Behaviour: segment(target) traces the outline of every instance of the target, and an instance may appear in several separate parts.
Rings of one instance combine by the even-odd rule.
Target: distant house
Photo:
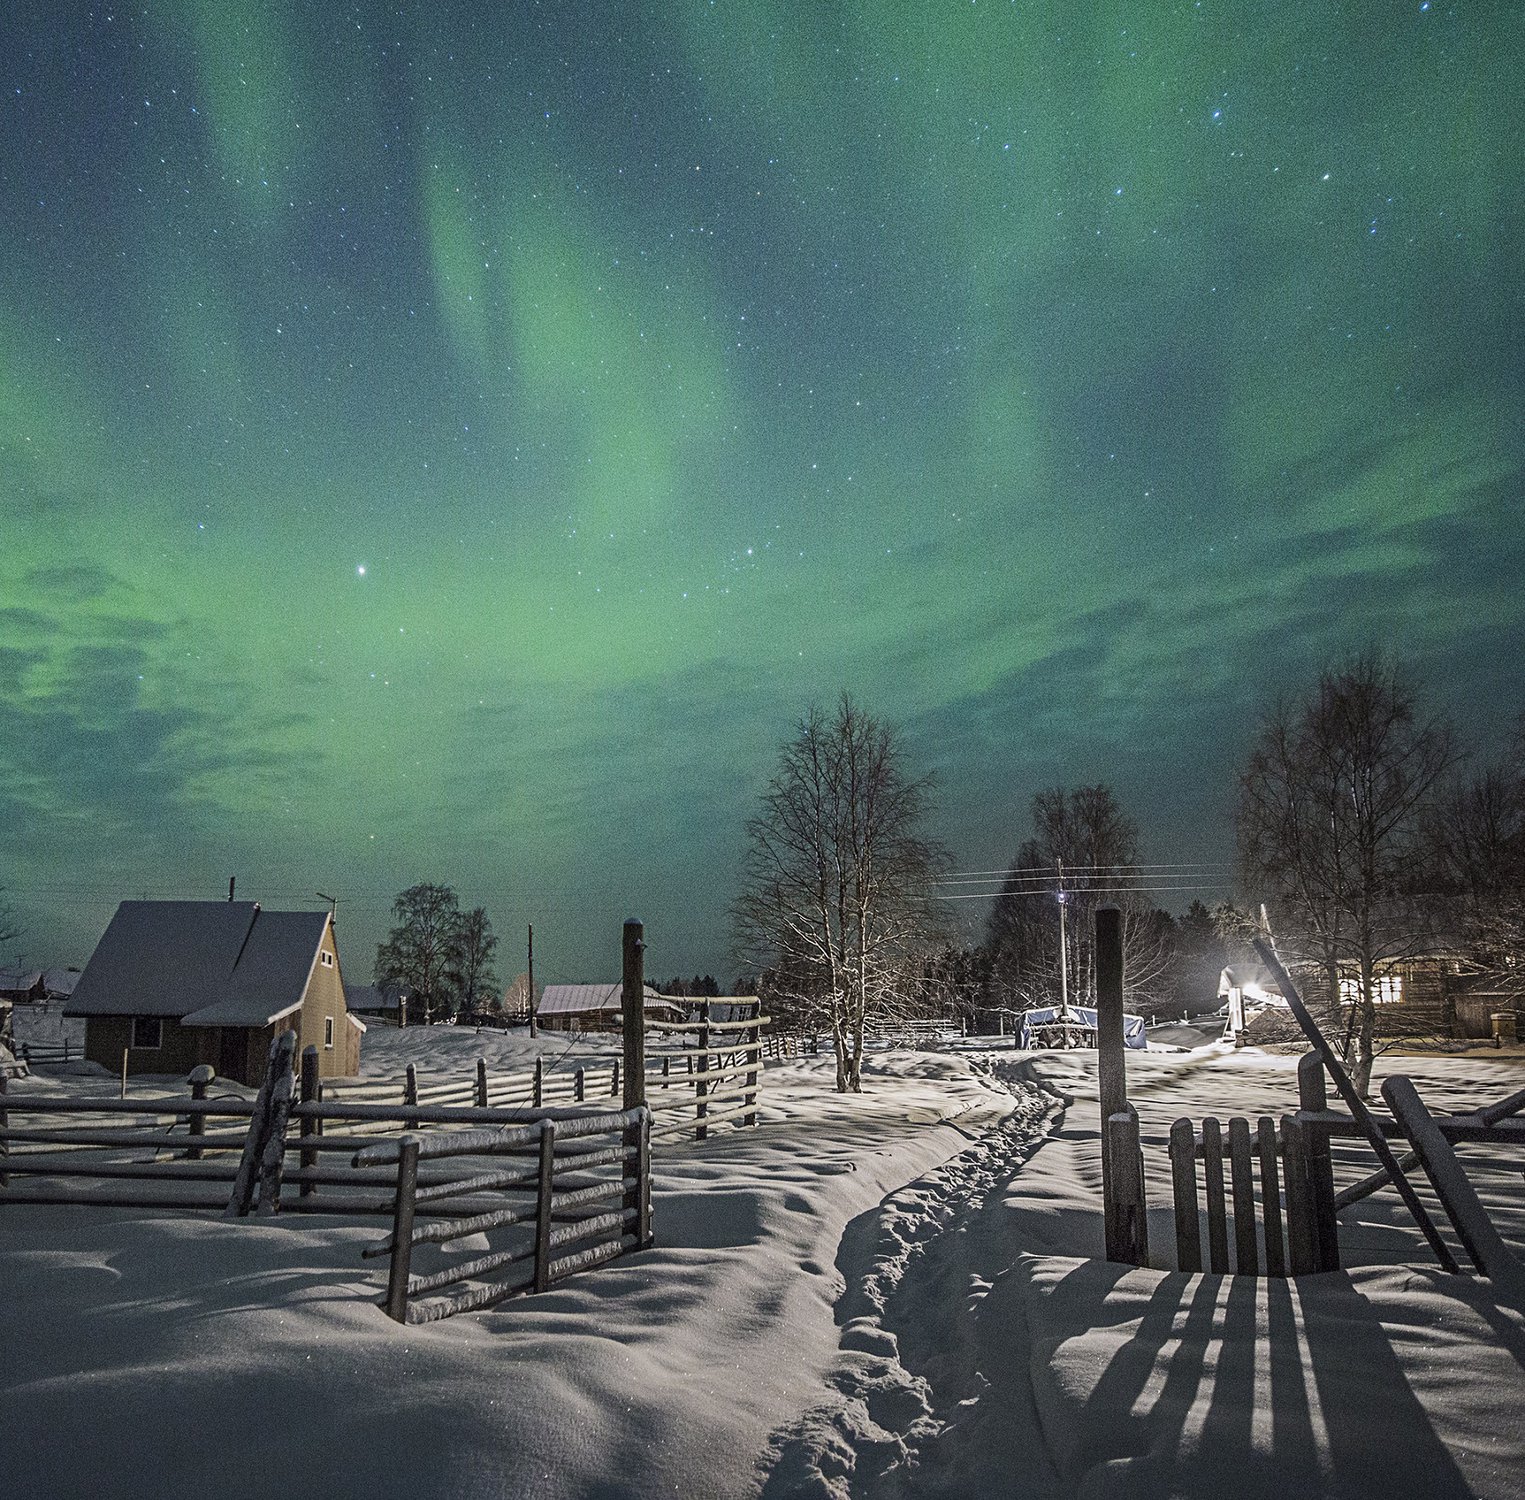
[[[318,1050],[321,1077],[358,1073],[362,1023],[347,1010],[330,912],[266,912],[255,902],[121,902],[62,1012],[86,1020],[85,1057],[117,1072],[125,1061],[129,1073],[182,1073],[205,1062],[221,1077],[250,1085],[262,1080],[271,1040],[280,1032],[296,1031],[298,1053],[310,1044]]]
[[[46,999],[50,1001],[65,1000],[71,996],[80,979],[81,971],[78,967],[56,967],[45,971],[43,978]]]
[[[351,1014],[396,1026],[404,1025],[408,995],[407,988],[394,980],[382,986],[345,984],[344,990],[347,1007]]]
[[[1223,967],[1217,993],[1223,1002],[1222,1012],[1226,1016],[1225,1039],[1237,1040],[1256,1017],[1264,1010],[1272,1009],[1287,1013],[1289,1009],[1270,970],[1258,963],[1237,963]]]
[[[542,1029],[576,1031],[619,1031],[622,1019],[622,986],[618,981],[611,984],[562,984],[546,986],[535,1011],[536,1020]],[[680,1021],[684,1019],[686,1006],[682,999],[663,996],[647,984],[643,990],[645,1015],[648,1020]]]
[[[43,971],[12,969],[0,969],[0,998],[16,1003],[38,1003],[46,997],[46,990]]]

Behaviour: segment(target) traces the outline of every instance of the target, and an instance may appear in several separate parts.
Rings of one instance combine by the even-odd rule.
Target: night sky
[[[496,922],[511,978],[532,920],[541,979],[615,976],[621,918],[646,919],[652,971],[733,975],[726,922],[746,817],[794,718],[844,688],[903,729],[911,765],[941,778],[940,834],[961,870],[1006,862],[1040,786],[1108,779],[1139,821],[1148,859],[1228,861],[1235,772],[1264,703],[1367,641],[1390,646],[1487,753],[1521,705],[1525,336],[1521,243],[1521,8],[1509,4],[997,3],[327,4],[136,3],[115,9],[50,1],[6,7],[0,45],[0,883],[24,933],[3,959],[83,963],[120,897],[238,895],[288,907],[335,894],[346,977],[366,980],[393,894],[417,880],[444,880]]]

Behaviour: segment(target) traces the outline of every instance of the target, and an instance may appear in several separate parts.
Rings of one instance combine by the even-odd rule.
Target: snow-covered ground
[[[214,1220],[115,1210],[0,1208],[0,1380],[8,1496],[244,1496],[309,1483],[331,1496],[955,1496],[1525,1494],[1525,1447],[1515,1415],[1525,1363],[1525,1318],[1495,1306],[1477,1282],[1424,1269],[1421,1247],[1386,1194],[1361,1206],[1351,1242],[1389,1265],[1285,1283],[1118,1268],[1102,1262],[1093,1055],[960,1051],[871,1055],[861,1098],[835,1096],[829,1056],[770,1068],[759,1130],[722,1135],[657,1163],[656,1247],[537,1296],[434,1326],[396,1326],[375,1307],[383,1263],[358,1259],[377,1224]],[[1176,1114],[1280,1113],[1296,1106],[1292,1061],[1207,1050],[1129,1055],[1130,1082],[1153,1151]],[[1517,1088],[1518,1069],[1465,1062],[1408,1065],[1441,1106]],[[475,1057],[481,1038],[387,1032],[367,1062],[418,1056],[421,1070]],[[1521,1243],[1517,1176],[1485,1179],[1490,1200],[1513,1205],[1505,1233]]]

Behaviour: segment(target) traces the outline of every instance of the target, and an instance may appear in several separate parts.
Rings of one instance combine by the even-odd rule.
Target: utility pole
[[[533,956],[533,926],[531,922],[528,926],[527,975],[530,1037],[534,1038],[538,1036],[538,1030],[535,1007],[535,994]]]
[[[1058,883],[1057,901],[1059,906],[1060,924],[1061,1009],[1061,1017],[1067,1021],[1068,1015],[1067,941],[1066,894],[1063,884],[1063,871],[1062,860],[1057,861]]]

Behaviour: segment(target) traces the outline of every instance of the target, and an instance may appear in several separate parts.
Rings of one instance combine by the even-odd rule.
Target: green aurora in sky
[[[1152,859],[1229,859],[1234,775],[1262,706],[1369,640],[1392,648],[1486,753],[1521,704],[1524,412],[1519,7],[1501,4],[787,3],[308,5],[151,0],[115,11],[45,0],[0,20],[0,880],[33,963],[83,962],[120,897],[240,894],[285,907],[336,894],[347,978],[364,980],[396,890],[443,879],[495,920],[507,979],[532,920],[541,978],[611,976],[623,916],[646,919],[653,972],[730,971],[727,922],[745,819],[796,716],[845,687],[903,730],[911,764],[941,779],[939,832],[963,869],[1003,864],[1040,786],[1108,779],[1138,818]]]

